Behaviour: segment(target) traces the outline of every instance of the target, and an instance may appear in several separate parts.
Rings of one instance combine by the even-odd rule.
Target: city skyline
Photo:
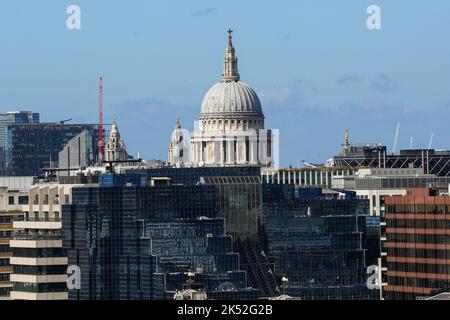
[[[245,315],[279,316],[282,301],[450,300],[450,148],[448,118],[450,114],[450,43],[443,37],[450,28],[449,1],[363,0],[208,1],[202,0],[164,2],[135,0],[128,3],[99,0],[54,0],[43,3],[18,0],[0,6],[0,301],[145,301],[148,310],[153,300],[168,315],[203,317]],[[202,307],[188,300],[207,300]]]
[[[304,2],[285,2],[290,11],[281,19],[287,8],[264,2],[242,4],[233,1],[223,5],[202,1],[174,6],[166,4],[152,4],[136,1],[133,6],[77,1],[82,11],[82,29],[70,31],[65,28],[67,1],[56,4],[6,4],[1,16],[2,26],[0,34],[4,40],[0,95],[0,108],[5,112],[18,109],[39,112],[43,122],[73,118],[74,123],[97,122],[98,76],[105,75],[105,123],[116,116],[130,154],[135,155],[139,152],[143,158],[166,160],[168,140],[177,116],[181,117],[182,126],[192,131],[204,94],[220,77],[225,46],[224,35],[228,26],[235,30],[235,42],[242,79],[251,85],[260,97],[266,115],[267,127],[280,129],[280,166],[298,165],[299,161],[322,162],[337,154],[344,139],[344,129],[349,127],[351,143],[384,143],[391,150],[397,122],[402,122],[397,150],[409,147],[410,137],[414,137],[414,147],[426,149],[430,135],[434,134],[433,147],[447,149],[445,117],[448,113],[450,101],[446,84],[450,82],[449,46],[438,38],[428,36],[449,27],[444,11],[450,5],[442,1],[405,6],[406,2],[391,3],[381,0],[375,2],[382,8],[383,26],[381,30],[369,31],[365,26],[369,1],[350,1],[344,4],[311,5]],[[246,19],[250,13],[259,14],[261,19]]]

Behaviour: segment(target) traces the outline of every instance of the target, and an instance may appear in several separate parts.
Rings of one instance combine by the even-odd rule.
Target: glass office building
[[[16,124],[39,123],[39,113],[34,113],[30,111],[14,111],[12,112],[8,112],[4,114],[0,114],[0,175],[7,175],[7,165],[9,161],[9,153],[8,146],[10,146],[11,140],[11,134],[10,125]]]
[[[232,235],[234,239],[243,238],[256,238],[259,234],[261,222],[261,184],[259,176],[219,176],[215,177],[202,177],[199,183],[215,187],[215,196],[216,208],[219,213],[225,220],[227,234]]]
[[[326,199],[321,195],[322,189],[304,189],[289,185],[278,185],[264,184],[263,225],[269,259],[274,265],[274,271],[278,279],[284,277],[288,279],[288,283],[282,288],[286,294],[304,299],[379,299],[379,290],[369,290],[366,284],[367,280],[367,265],[376,264],[376,260],[379,255],[379,223],[368,219],[368,201],[359,199]]]
[[[325,197],[320,188],[309,189],[291,185],[261,184],[259,168],[186,168],[130,169],[124,174],[102,174],[97,185],[73,187],[71,203],[62,207],[63,233],[63,245],[67,253],[69,265],[75,264],[81,267],[81,289],[69,291],[69,299],[173,299],[179,290],[189,289],[203,290],[209,298],[243,299],[278,296],[283,293],[303,299],[379,299],[379,290],[369,290],[366,285],[368,265],[374,265],[379,257],[379,219],[368,215],[368,202],[346,193],[346,199]],[[282,276],[290,279],[287,286],[281,283]]]
[[[156,177],[166,177],[170,178],[172,184],[193,185],[198,184],[201,177],[233,176],[260,176],[261,172],[260,167],[252,166],[247,166],[243,167],[204,167],[182,168],[173,168],[169,167],[146,169],[130,169],[125,172],[128,174],[136,174],[147,177],[149,179]]]
[[[225,232],[233,237],[233,251],[239,253],[240,259],[240,268],[247,272],[248,285],[261,291],[263,296],[272,296],[279,293],[267,255],[263,254],[265,250],[261,236],[261,214],[262,210],[261,185],[261,168],[254,166],[246,166],[244,167],[209,167],[187,168],[166,168],[135,170],[130,170],[126,173],[137,175],[141,174],[141,178],[134,178],[135,182],[140,179],[140,183],[146,183],[153,184],[152,180],[165,177],[170,180],[172,184],[180,185],[188,187],[194,185],[201,185],[212,188],[214,193],[215,211],[217,215],[225,220]]]
[[[132,170],[123,175],[107,174],[101,175],[99,186],[87,186],[73,187],[72,204],[63,206],[63,244],[68,256],[69,265],[78,265],[81,269],[81,289],[69,291],[69,299],[156,299],[169,298],[178,290],[182,290],[188,283],[211,293],[211,297],[232,296],[237,299],[260,296],[259,290],[248,289],[246,272],[240,268],[239,253],[235,250],[232,236],[226,233],[226,220],[221,213],[217,186],[208,183],[200,177],[228,174],[254,175],[259,187],[259,170],[244,168],[227,168],[225,173],[216,168],[202,168],[190,169],[176,169]],[[251,222],[255,224],[250,230],[258,231],[258,219]],[[256,211],[250,207],[250,212]]]
[[[95,146],[97,139],[97,125],[70,124],[50,123],[38,123],[36,124],[14,124],[9,126],[9,130],[10,134],[7,143],[8,156],[7,167],[7,174],[13,176],[38,176],[42,168],[58,168],[59,153],[70,140],[81,133],[85,129],[89,131],[94,138],[90,140],[93,145],[89,148],[94,151],[93,159],[97,159],[97,147]]]

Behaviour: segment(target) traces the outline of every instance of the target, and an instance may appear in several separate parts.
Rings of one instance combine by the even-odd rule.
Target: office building
[[[43,168],[59,168],[58,160],[60,152],[69,141],[84,131],[82,130],[88,130],[93,138],[91,142],[93,146],[88,146],[93,152],[93,158],[97,160],[97,149],[96,145],[97,137],[97,125],[72,124],[50,123],[42,123],[38,124],[25,124],[21,125],[17,124],[10,126],[11,136],[11,140],[8,144],[8,149],[10,153],[10,161],[8,167],[9,174],[13,176],[38,176]]]
[[[260,178],[261,172],[260,167],[250,166],[243,166],[207,167],[146,169],[140,170],[129,170],[128,173],[141,173],[149,180],[159,177],[165,177],[170,178],[172,184],[189,186],[198,184],[214,188],[215,210],[221,218],[225,219],[226,234],[232,235],[234,251],[240,254],[240,267],[247,272],[248,285],[253,288],[259,289],[264,296],[272,296],[278,294],[278,288],[272,273],[268,272],[271,268],[267,255],[260,255],[265,250],[261,236],[261,213],[262,207]]]
[[[4,114],[0,114],[0,175],[7,175],[7,167],[9,159],[9,152],[8,148],[11,138],[10,125],[16,124],[39,123],[39,113],[35,113],[28,111],[15,111],[13,112],[8,112]]]
[[[441,177],[450,177],[450,150],[420,149],[409,149],[401,150],[398,154],[388,152],[386,145],[377,144],[355,145],[350,143],[348,132],[346,130],[346,136],[341,153],[337,156],[333,157],[332,162],[333,166],[346,169],[371,168],[389,169],[392,168],[401,168],[405,169],[412,168],[423,168],[425,174],[432,174]]]
[[[62,245],[62,235],[61,206],[72,201],[72,189],[77,185],[98,183],[98,177],[94,176],[63,177],[55,181],[43,181],[32,186],[28,193],[29,203],[22,206],[23,220],[13,222],[14,233],[10,245],[13,254],[10,260],[13,270],[10,281],[14,284],[10,294],[11,299],[26,300],[68,300],[67,277],[68,260]]]
[[[33,177],[0,177],[0,299],[10,297],[10,291],[12,287],[12,283],[10,280],[10,276],[12,272],[12,267],[10,264],[10,259],[12,256],[12,250],[10,246],[10,241],[13,235],[13,221],[23,219],[22,205],[28,204],[28,191],[33,181]]]
[[[370,204],[370,214],[384,217],[384,212],[385,208],[384,204],[386,196],[401,195],[406,195],[407,188],[425,188],[430,187],[442,189],[446,189],[450,183],[450,177],[441,177],[431,174],[425,174],[423,168],[411,168],[364,168],[356,170],[353,174],[342,176],[334,176],[332,182],[332,189],[343,189],[355,191],[358,197],[368,199]]]
[[[320,167],[290,168],[261,168],[261,178],[264,183],[275,184],[292,184],[303,187],[310,188],[332,188],[332,182],[335,177],[344,177],[353,175],[354,170],[331,167],[326,167],[322,166]]]
[[[402,300],[425,299],[443,292],[448,292],[450,288],[450,261],[449,257],[450,239],[450,199],[449,195],[441,196],[435,189],[417,188],[418,189],[408,189],[406,196],[391,196],[386,198],[387,271],[387,285],[383,287],[385,300]]]
[[[86,167],[93,165],[96,161],[95,157],[96,149],[95,132],[85,129],[79,134],[67,142],[67,143],[59,153],[58,158],[58,163],[59,169],[67,169],[67,171],[61,171],[60,175],[70,175],[71,171],[75,169]]]
[[[216,168],[200,168],[184,169],[165,168],[161,169],[131,170],[126,174],[101,174],[99,186],[80,186],[73,188],[72,202],[63,206],[63,224],[64,246],[67,251],[69,264],[79,265],[81,269],[81,289],[69,291],[69,299],[172,299],[177,292],[185,289],[189,280],[191,284],[190,289],[203,289],[208,295],[212,292],[231,292],[231,288],[242,295],[248,295],[246,272],[240,269],[238,253],[233,250],[233,238],[225,232],[226,222],[217,208],[215,186],[204,183],[189,183],[190,178],[200,182],[202,174],[213,174],[224,173]],[[239,172],[240,168],[222,168],[225,170]],[[255,171],[258,178],[260,171]]]
[[[284,278],[286,282],[282,289],[286,295],[307,300],[312,299],[340,299],[345,300],[358,299],[380,299],[380,292],[376,289],[370,290],[367,286],[367,267],[376,263],[379,256],[379,221],[374,221],[368,214],[368,201],[363,199],[356,199],[356,196],[350,193],[347,199],[339,199],[337,195],[334,199],[326,199],[321,189],[305,189],[290,185],[281,185],[265,184],[263,198],[263,225],[269,259],[280,285],[280,279]]]
[[[387,285],[387,265],[386,258],[387,254],[386,241],[386,198],[389,196],[406,196],[408,188],[426,188],[431,187],[442,190],[447,190],[450,183],[450,177],[442,176],[437,176],[433,174],[425,174],[423,168],[415,168],[411,166],[408,168],[365,168],[357,170],[352,175],[338,176],[333,177],[332,185],[334,189],[346,189],[355,191],[358,198],[368,199],[370,206],[370,214],[376,216],[380,216],[381,234],[381,256],[379,266],[379,270],[382,275],[382,283],[383,287]]]

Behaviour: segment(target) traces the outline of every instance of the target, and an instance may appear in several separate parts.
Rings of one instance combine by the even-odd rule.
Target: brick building
[[[448,291],[450,287],[450,195],[440,195],[435,190],[419,188],[421,189],[407,189],[407,196],[391,196],[386,198],[387,270],[387,284],[384,288],[385,298],[394,300],[419,299],[437,294],[444,291]]]

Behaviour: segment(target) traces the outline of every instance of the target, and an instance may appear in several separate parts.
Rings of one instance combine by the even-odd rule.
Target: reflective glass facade
[[[81,289],[69,291],[69,299],[159,299],[170,297],[171,292],[183,289],[190,279],[188,273],[194,273],[194,284],[208,291],[220,291],[221,287],[231,287],[237,290],[234,296],[239,297],[238,291],[242,289],[242,295],[256,296],[257,290],[247,291],[246,272],[241,270],[239,264],[239,254],[233,251],[233,238],[225,232],[225,220],[222,216],[218,204],[217,186],[204,182],[200,184],[200,175],[221,172],[208,167],[208,171],[196,170],[192,173],[189,169],[176,169],[156,173],[151,171],[136,171],[123,175],[103,175],[100,179],[100,187],[92,186],[74,187],[72,194],[72,205],[63,205],[63,245],[66,250],[70,265],[75,264],[81,267]],[[164,183],[151,186],[154,177],[175,177],[179,184]],[[259,186],[259,175],[257,171],[255,183]],[[198,178],[197,183],[191,183],[194,176]]]
[[[7,165],[10,158],[10,153],[8,149],[10,145],[11,141],[11,133],[10,126],[14,124],[39,123],[39,113],[35,113],[28,111],[17,111],[15,112],[8,112],[4,114],[0,114],[0,175],[7,175]]]
[[[323,197],[321,188],[309,189],[287,184],[282,185],[261,183],[259,168],[166,168],[162,169],[130,170],[125,174],[102,174],[98,186],[73,187],[72,204],[63,206],[63,244],[70,263],[81,267],[81,289],[69,291],[69,299],[173,299],[175,292],[188,288],[198,288],[208,293],[209,298],[241,299],[276,296],[283,293],[304,299],[379,299],[379,290],[369,290],[366,285],[368,265],[376,264],[379,254],[379,218],[368,216],[369,202],[349,195],[346,199],[332,199]],[[289,285],[284,287],[280,281],[283,276],[289,278]]]
[[[269,195],[263,201],[263,226],[266,239],[269,258],[274,265],[274,271],[278,278],[284,277],[288,278],[288,285],[283,287],[286,294],[304,299],[379,299],[379,290],[369,290],[366,285],[367,277],[367,265],[374,263],[379,254],[379,221],[368,221],[368,215],[369,205],[367,200],[353,199],[326,199],[321,196],[321,189],[303,189],[288,185],[273,185],[265,184],[264,189],[264,195]]]
[[[46,123],[41,123],[37,124],[16,124],[9,126],[10,136],[7,147],[8,151],[8,156],[7,171],[10,176],[34,176],[38,175],[41,168],[58,167],[58,161],[59,153],[70,140],[79,134],[85,129],[90,131],[94,137],[91,142],[94,144],[90,148],[96,152],[95,140],[97,141],[97,125],[86,125]],[[96,153],[92,156],[96,159]]]
[[[227,234],[232,235],[235,239],[248,237],[257,238],[260,230],[261,208],[261,188],[260,177],[256,176],[219,176],[217,177],[203,177],[200,182],[207,185],[214,186],[215,192],[216,207],[220,216],[225,219]]]

